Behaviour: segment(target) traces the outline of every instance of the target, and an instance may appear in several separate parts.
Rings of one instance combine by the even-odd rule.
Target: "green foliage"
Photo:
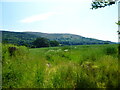
[[[119,21],[115,24],[120,25],[120,21]]]
[[[13,32],[5,31],[0,31],[1,32],[2,32],[2,41],[3,43],[7,43],[17,45],[23,45],[29,47],[34,47],[32,43],[32,42],[36,40],[36,38],[42,37],[47,38],[51,41],[50,44],[51,42],[51,46],[55,46],[59,44],[56,42],[58,42],[62,45],[85,45],[90,44],[88,45],[93,44],[105,44],[107,42],[108,44],[112,44],[114,43],[109,41],[105,41],[89,38],[83,37],[78,35],[70,34],[50,34],[46,33],[34,32]]]
[[[54,40],[55,41],[50,41],[50,46],[54,47],[55,46],[59,46],[59,42]]]
[[[107,47],[104,49],[106,54],[109,55],[117,54],[117,49],[114,47]]]
[[[2,47],[2,67],[3,71],[2,74],[2,78],[3,84],[5,84],[4,88],[5,87],[10,87],[8,88],[13,87],[19,87],[19,85],[21,82],[20,83],[23,74],[22,72],[23,70],[21,68],[22,63],[21,60],[24,60],[28,58],[28,49],[26,47],[22,46],[19,47],[14,45],[8,44],[3,44]],[[17,51],[16,51],[14,56],[10,56],[9,49],[9,47],[16,47],[17,49]]]
[[[93,7],[90,9],[96,9],[101,8],[115,4],[117,1],[117,0],[116,1],[112,0],[93,0],[91,6]]]
[[[58,42],[54,40],[55,41],[51,41],[48,39],[43,37],[39,37],[41,38],[37,38],[34,42],[33,40],[33,47],[39,48],[42,47],[51,47],[49,46],[54,47],[59,45],[59,42]]]
[[[71,46],[58,47],[40,48],[29,49],[27,48],[22,46],[18,46],[7,44],[2,45],[3,51],[3,58],[2,56],[3,62],[2,60],[3,66],[3,71],[2,75],[3,83],[3,88],[75,88],[118,88],[120,84],[118,82],[120,70],[118,68],[118,64],[119,64],[117,55],[118,47],[117,45],[91,45]],[[10,57],[8,50],[9,47],[15,47],[19,50],[15,52],[15,56]]]
[[[50,45],[50,43],[48,39],[47,38],[39,37],[41,38],[37,38],[33,43],[33,44],[36,48],[45,47],[49,47]]]

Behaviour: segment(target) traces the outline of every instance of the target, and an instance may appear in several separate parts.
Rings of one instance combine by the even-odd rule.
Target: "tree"
[[[120,25],[120,21],[119,21],[115,24]]]
[[[38,48],[43,47],[49,47],[50,45],[50,43],[48,39],[47,38],[39,37],[41,38],[37,38],[33,43],[34,47]]]
[[[116,3],[118,3],[116,2],[120,0],[93,0],[91,6],[93,7],[90,9],[96,9],[101,8],[112,5]]]
[[[91,6],[92,4],[92,8],[90,9],[96,9],[108,6],[112,5],[118,2],[119,1],[120,3],[120,0],[93,0]],[[120,21],[119,21],[115,24],[120,25]],[[120,33],[120,31],[116,31],[118,32],[119,35]]]
[[[120,21],[119,21],[115,24],[120,25]],[[120,31],[116,31],[118,32],[119,35],[120,33]]]
[[[59,44],[59,42],[55,41],[50,41],[50,44],[52,47],[60,45]]]

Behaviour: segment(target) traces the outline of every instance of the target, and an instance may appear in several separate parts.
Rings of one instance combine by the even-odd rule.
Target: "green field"
[[[2,45],[3,50],[2,51],[2,70],[3,68],[2,75],[2,84],[3,88],[112,88],[118,88],[120,84],[119,82],[118,84],[118,75],[120,71],[118,68],[118,45],[110,44],[112,45],[88,45],[70,46],[56,47],[42,48],[38,48],[30,49],[23,46],[16,46],[8,44],[4,44],[6,45]],[[10,56],[10,54],[8,51],[9,46],[10,47],[16,47],[17,49],[14,54],[14,55]]]

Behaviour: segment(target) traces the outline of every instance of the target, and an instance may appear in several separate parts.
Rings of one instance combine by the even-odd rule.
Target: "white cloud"
[[[48,12],[48,13],[36,15],[28,17],[22,20],[20,20],[20,22],[25,23],[30,23],[43,20],[47,20],[49,17],[57,14],[61,14],[62,13],[52,12]]]

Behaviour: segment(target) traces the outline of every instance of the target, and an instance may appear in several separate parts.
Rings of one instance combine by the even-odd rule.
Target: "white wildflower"
[[[69,50],[67,49],[63,50],[66,52]]]
[[[61,49],[58,49],[57,52],[61,51]]]
[[[49,67],[52,65],[49,63],[45,64]]]

